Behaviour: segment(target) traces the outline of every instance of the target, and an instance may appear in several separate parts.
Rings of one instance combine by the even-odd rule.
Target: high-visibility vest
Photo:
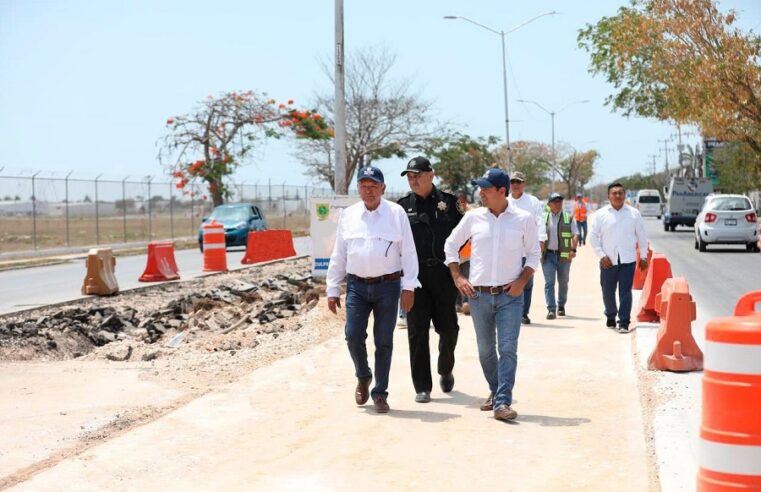
[[[566,260],[570,258],[572,234],[571,221],[570,215],[566,212],[562,212],[561,218],[563,219],[558,222],[558,243],[560,258]],[[550,212],[544,212],[544,221],[548,236],[549,236],[550,218]]]
[[[577,222],[583,222],[587,220],[587,205],[582,199],[582,206],[579,205],[579,202],[576,202],[574,209],[574,217]]]

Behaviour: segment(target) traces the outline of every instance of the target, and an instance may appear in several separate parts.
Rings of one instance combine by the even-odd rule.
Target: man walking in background
[[[579,244],[584,246],[587,236],[587,216],[589,211],[587,202],[584,199],[582,193],[577,193],[574,208],[574,218],[579,231]]]
[[[542,229],[542,219],[544,211],[544,207],[540,201],[532,195],[525,192],[526,183],[525,176],[522,172],[514,172],[510,180],[510,193],[509,200],[512,205],[529,213],[534,220],[536,226],[535,228],[541,236]],[[528,324],[532,323],[528,315],[532,301],[533,281],[533,276],[531,276],[525,286],[523,296],[523,301],[522,324]],[[526,254],[524,254],[523,263],[525,266],[526,258]],[[542,238],[538,235],[537,240]]]
[[[443,392],[448,393],[454,388],[454,377],[455,350],[459,329],[455,304],[457,299],[458,291],[444,262],[444,242],[461,219],[464,212],[455,196],[440,190],[433,184],[434,171],[429,160],[424,157],[416,157],[409,161],[401,175],[406,176],[411,191],[397,202],[405,210],[410,223],[417,253],[420,287],[415,290],[415,305],[407,314],[407,321],[411,374],[416,394],[415,402],[426,403],[431,401],[432,382],[429,339],[431,321],[439,337],[438,347],[439,351],[437,366],[440,387]]]
[[[493,410],[497,420],[513,420],[518,414],[511,406],[517,366],[517,347],[521,324],[523,291],[538,265],[540,252],[534,218],[507,200],[507,190],[510,184],[508,175],[501,169],[493,168],[475,182],[480,188],[480,197],[484,206],[467,213],[445,243],[446,260],[457,287],[463,295],[470,297],[470,306],[476,334],[480,363],[491,393],[480,409],[484,411]],[[470,278],[463,277],[459,267],[459,250],[468,239],[472,242]]]
[[[346,208],[340,218],[326,279],[329,310],[335,314],[340,306],[341,283],[347,278],[345,336],[358,381],[355,391],[355,401],[359,406],[367,402],[372,373],[369,367],[366,346],[368,318],[372,311],[374,319],[373,334],[375,345],[375,373],[376,383],[371,393],[376,413],[388,413],[387,391],[393,346],[393,335],[401,291],[401,307],[408,312],[413,306],[415,288],[419,287],[417,256],[410,226],[405,211],[398,205],[382,198],[385,188],[384,177],[380,169],[373,167],[360,168],[358,179],[358,190],[361,201]]]
[[[563,197],[557,193],[551,193],[548,201],[549,211],[544,213],[543,222],[545,233],[540,244],[542,252],[542,268],[545,280],[545,297],[548,311],[546,319],[553,320],[558,316],[566,316],[565,306],[567,299],[571,262],[576,255],[578,232],[572,216],[563,210]],[[556,278],[558,285],[558,295],[556,304],[555,287]]]
[[[595,253],[600,259],[600,279],[607,322],[607,327],[616,329],[616,315],[618,315],[618,333],[629,333],[632,302],[632,288],[635,265],[639,264],[639,268],[643,270],[647,268],[647,254],[648,244],[641,215],[637,209],[625,204],[626,194],[624,187],[619,182],[608,186],[608,199],[610,203],[596,212],[593,218],[590,231],[591,244]],[[636,244],[640,246],[640,259],[636,258]],[[619,307],[616,303],[616,289],[618,289]]]

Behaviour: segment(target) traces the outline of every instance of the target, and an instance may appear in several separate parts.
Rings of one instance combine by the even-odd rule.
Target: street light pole
[[[502,30],[498,31],[468,18],[460,16],[444,16],[444,19],[451,20],[463,20],[500,36],[501,40],[503,73],[503,84],[505,124],[506,151],[507,169],[509,174],[512,173],[512,166],[511,149],[509,127],[509,113],[507,77],[507,70],[506,47],[505,36],[517,30],[539,18],[549,15],[555,15],[557,11],[550,11],[535,16],[529,19],[507,31]]]
[[[518,102],[527,103],[531,103],[535,105],[543,111],[551,116],[552,153],[553,166],[553,171],[551,181],[551,192],[555,192],[555,185],[554,174],[557,173],[561,177],[562,177],[557,169],[555,139],[555,115],[563,111],[573,104],[585,104],[589,102],[589,100],[582,100],[570,102],[557,111],[550,111],[537,102],[532,100],[519,99]]]
[[[335,151],[335,160],[333,182],[335,194],[345,195],[349,192],[346,176],[346,157],[345,92],[344,84],[345,72],[343,6],[343,0],[335,0],[335,74],[334,78],[335,92],[335,133],[334,137]]]

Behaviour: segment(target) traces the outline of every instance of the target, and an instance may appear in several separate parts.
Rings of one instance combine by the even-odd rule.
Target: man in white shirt
[[[639,268],[644,270],[648,267],[647,260],[648,241],[645,234],[643,221],[639,211],[625,203],[626,194],[623,186],[619,182],[608,186],[608,197],[609,203],[591,216],[590,240],[594,252],[600,259],[600,278],[607,321],[607,327],[616,329],[616,315],[618,315],[618,333],[628,333],[632,303],[632,289],[634,270],[637,264],[636,245],[639,244],[640,249]],[[616,305],[616,287],[619,295],[619,306]]]
[[[484,411],[493,410],[496,420],[511,420],[517,417],[517,412],[511,408],[517,365],[517,344],[520,331],[524,289],[538,266],[540,253],[535,220],[531,215],[509,203],[506,197],[510,178],[502,169],[493,168],[474,183],[480,187],[480,197],[484,206],[467,212],[445,243],[446,261],[459,291],[470,299],[470,309],[476,333],[480,363],[491,393],[480,409]],[[459,250],[470,239],[471,253],[469,279],[463,276],[459,268]]]
[[[383,173],[375,167],[364,167],[358,173],[358,192],[362,201],[346,208],[339,219],[334,247],[328,267],[326,283],[329,309],[335,314],[340,305],[341,282],[347,278],[345,336],[358,381],[355,391],[355,400],[358,405],[364,405],[371,394],[377,413],[388,413],[387,392],[393,345],[393,333],[401,295],[401,308],[408,312],[413,306],[415,288],[419,287],[417,255],[410,225],[405,210],[397,204],[382,198],[385,188]],[[375,346],[375,387],[368,393],[372,375],[368,362],[366,343],[368,319],[372,311],[374,319],[373,334]]]
[[[510,180],[510,191],[509,202],[516,207],[529,213],[533,218],[535,222],[539,241],[543,240],[543,229],[542,222],[544,210],[544,206],[537,198],[530,194],[525,192],[525,175],[521,172],[514,172]],[[523,297],[522,324],[528,324],[532,323],[528,315],[532,302],[533,280],[533,275],[529,280],[525,287]],[[525,263],[525,252],[524,254],[524,265]]]

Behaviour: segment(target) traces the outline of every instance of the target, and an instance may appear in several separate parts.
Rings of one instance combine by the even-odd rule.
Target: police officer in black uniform
[[[433,185],[434,173],[429,160],[423,156],[410,160],[401,175],[407,177],[412,192],[397,200],[407,213],[411,225],[419,263],[419,281],[423,287],[415,289],[415,304],[407,314],[408,332],[412,378],[416,393],[415,401],[422,403],[429,402],[432,385],[429,344],[429,335],[431,320],[439,338],[438,370],[442,392],[450,392],[454,385],[453,369],[455,360],[454,354],[459,330],[455,305],[458,293],[444,260],[444,242],[461,219],[464,212],[455,195],[441,191]]]

